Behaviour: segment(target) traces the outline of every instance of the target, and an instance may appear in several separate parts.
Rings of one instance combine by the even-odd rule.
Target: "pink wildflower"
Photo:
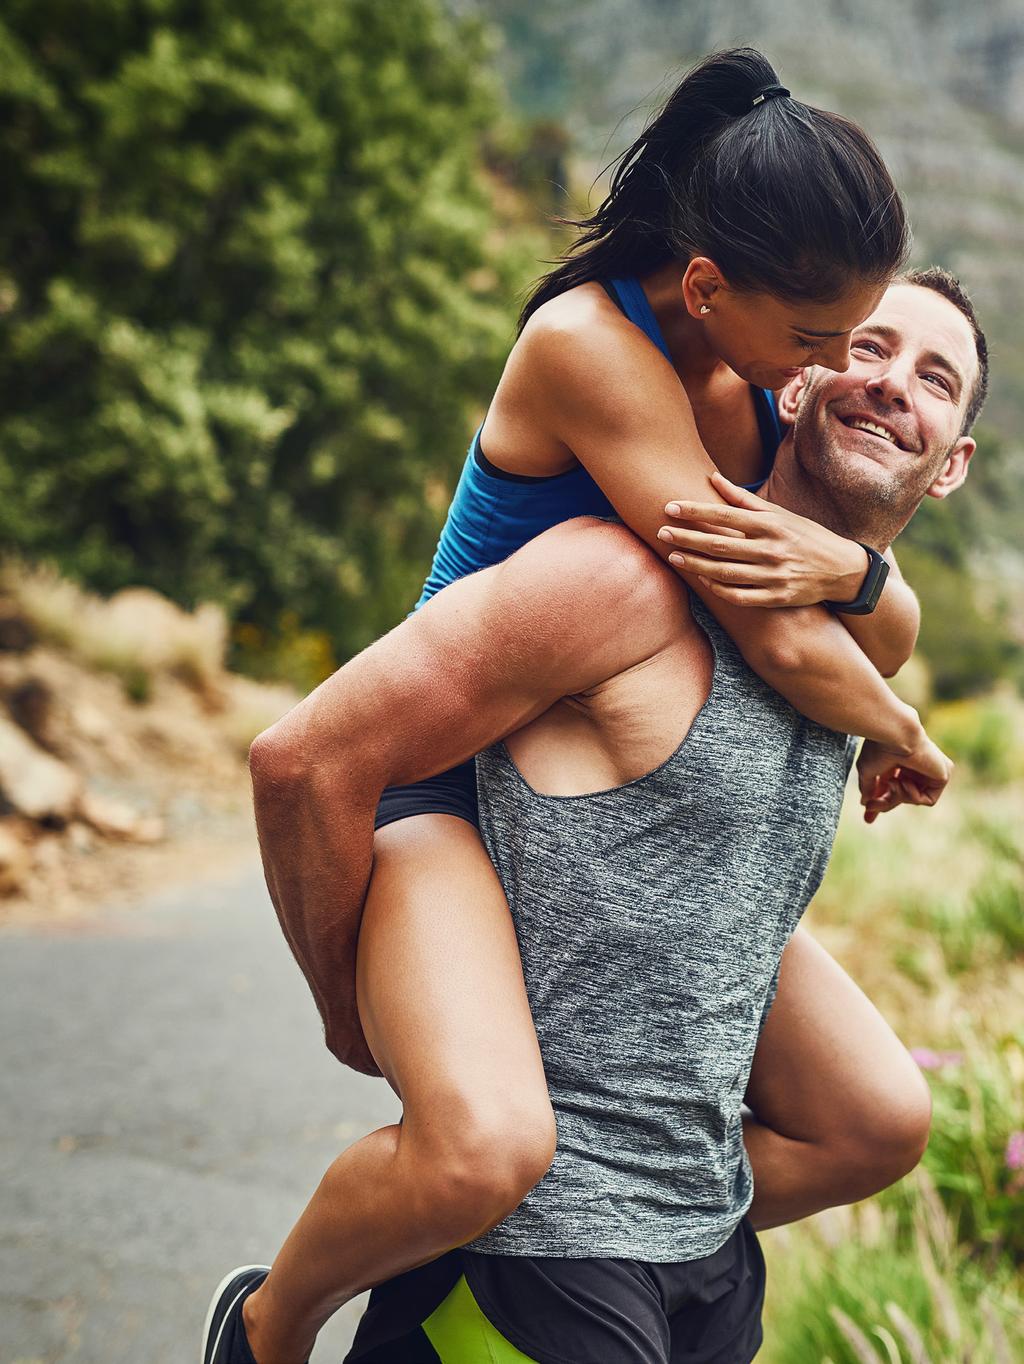
[[[1007,1142],[1005,1154],[1005,1164],[1009,1170],[1024,1170],[1024,1131],[1017,1130],[1011,1133]]]
[[[922,1070],[936,1070],[961,1064],[963,1060],[963,1052],[939,1052],[926,1048],[916,1048],[911,1051],[912,1057]]]

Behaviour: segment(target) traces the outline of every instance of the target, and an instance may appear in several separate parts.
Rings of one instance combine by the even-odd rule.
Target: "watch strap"
[[[865,615],[873,612],[877,604],[889,573],[889,564],[883,556],[869,545],[858,542],[868,555],[868,568],[858,596],[852,602],[843,602],[826,600],[823,604],[835,612],[847,614]]]

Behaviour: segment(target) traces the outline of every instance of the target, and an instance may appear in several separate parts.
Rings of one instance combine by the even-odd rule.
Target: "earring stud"
[[[704,304],[700,306],[699,311],[701,315],[709,314],[711,310],[709,305]]]

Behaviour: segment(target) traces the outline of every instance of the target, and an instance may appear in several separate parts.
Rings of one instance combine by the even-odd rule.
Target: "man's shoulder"
[[[687,591],[684,583],[657,553],[646,544],[619,519],[585,515],[563,522],[537,536],[519,551],[532,572],[544,571],[557,576],[563,590],[583,593],[595,597],[629,600],[639,596],[666,605],[671,601],[687,602]]]
[[[533,539],[502,566],[518,599],[550,618],[557,617],[580,641],[613,634],[620,640],[622,656],[646,656],[684,631],[695,629],[686,585],[662,559],[621,522],[586,515],[560,524]]]

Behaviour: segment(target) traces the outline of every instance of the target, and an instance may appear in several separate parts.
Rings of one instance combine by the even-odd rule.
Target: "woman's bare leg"
[[[931,1109],[928,1087],[913,1059],[874,1006],[820,944],[800,928],[784,952],[777,996],[757,1046],[746,1098],[754,1118],[745,1125],[745,1141],[754,1174],[755,1192],[750,1218],[759,1230],[796,1220],[824,1208],[858,1201],[897,1181],[918,1163],[927,1143]]]
[[[523,981],[519,952],[507,902],[477,832],[466,822],[451,816],[423,815],[391,824],[377,834],[374,869],[360,933],[358,994],[361,1020],[374,1057],[403,1102],[403,1121],[358,1141],[332,1164],[276,1259],[265,1284],[244,1303],[244,1324],[258,1364],[297,1364],[307,1358],[320,1327],[338,1307],[362,1290],[475,1238],[511,1212],[546,1170],[554,1153],[554,1121]]]
[[[374,1056],[403,1101],[404,1121],[357,1142],[331,1166],[279,1255],[264,1286],[245,1305],[245,1326],[259,1364],[297,1364],[308,1356],[319,1328],[338,1307],[361,1290],[474,1238],[511,1211],[545,1171],[554,1150],[554,1127],[509,911],[490,862],[472,826],[450,816],[421,816],[381,830],[360,941],[360,1012]],[[823,949],[799,930],[785,952],[777,997],[757,1048],[747,1098],[755,1116],[744,1133],[757,1184],[751,1219],[762,1229],[874,1193],[911,1169],[924,1149],[930,1110],[927,1087],[909,1055],[870,1002]]]

